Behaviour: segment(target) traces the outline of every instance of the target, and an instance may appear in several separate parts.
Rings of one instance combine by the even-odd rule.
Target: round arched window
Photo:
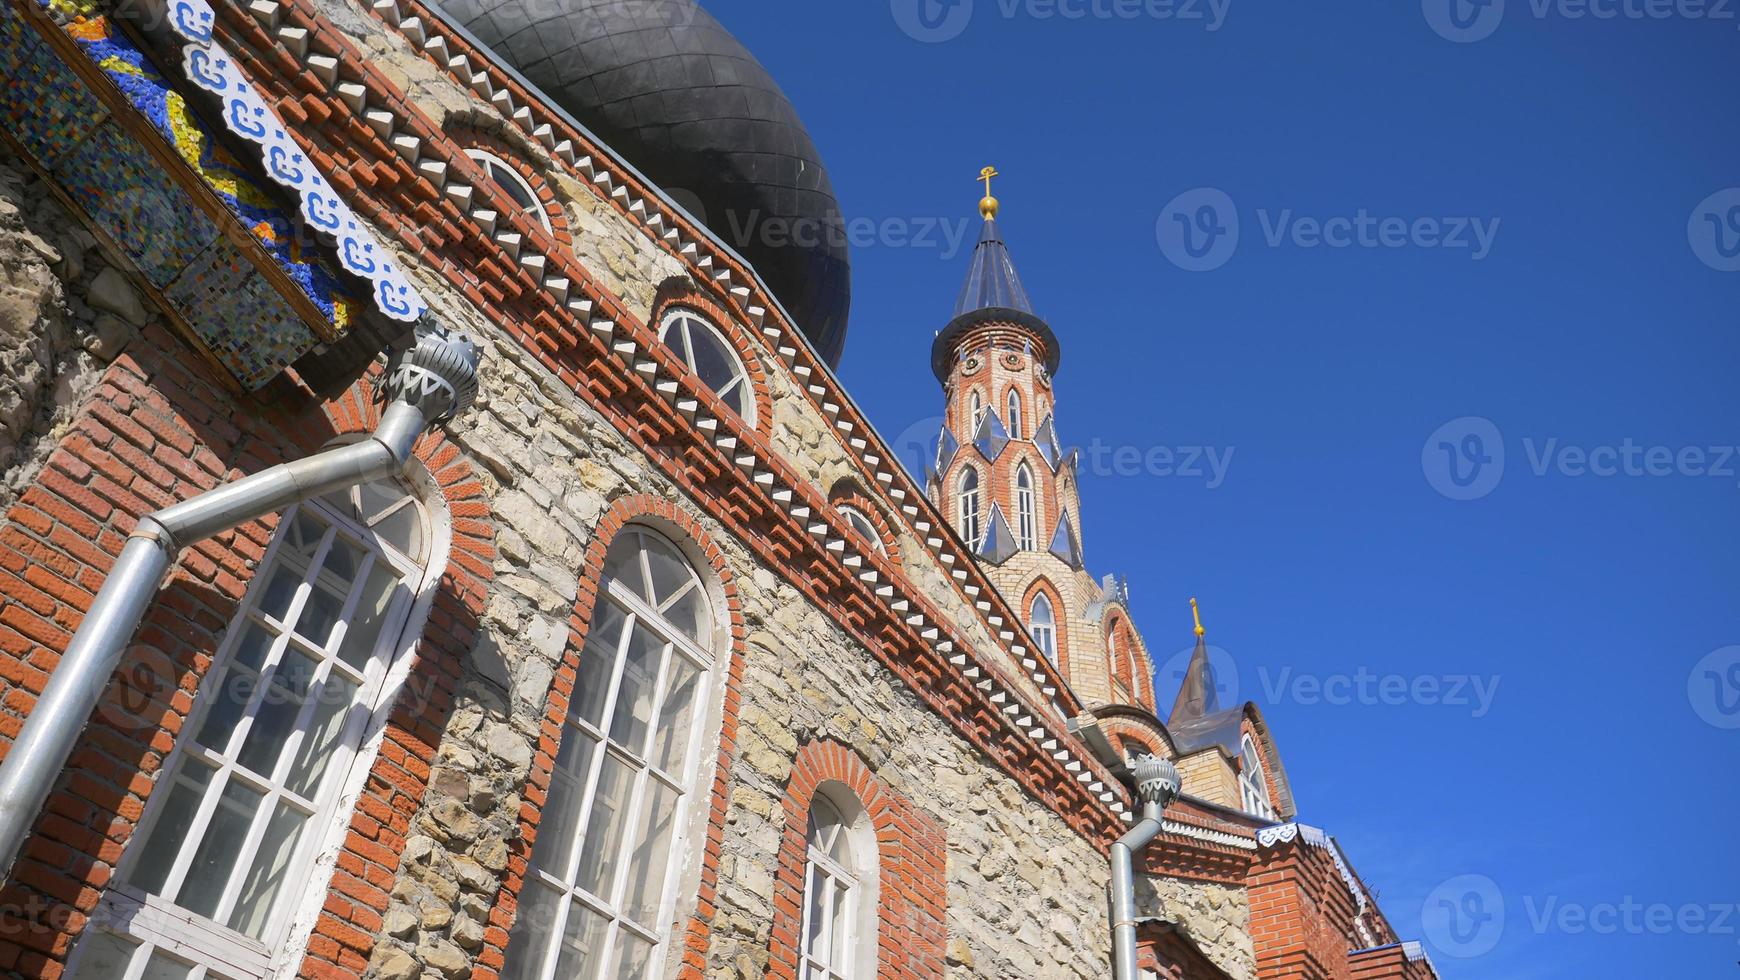
[[[748,375],[734,348],[714,325],[690,309],[677,307],[666,313],[660,324],[659,340],[679,354],[694,374],[743,419],[753,424],[755,405]]]
[[[886,555],[887,550],[879,531],[873,521],[865,514],[855,507],[848,505],[840,505],[838,510],[853,530],[879,553]]]
[[[552,229],[543,205],[538,196],[517,169],[507,162],[489,151],[477,148],[469,148],[464,151],[471,159],[478,163],[494,183],[525,213],[531,216],[549,233]]]

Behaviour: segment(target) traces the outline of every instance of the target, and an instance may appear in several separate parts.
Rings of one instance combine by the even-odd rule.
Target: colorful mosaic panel
[[[112,122],[100,127],[53,171],[63,188],[83,207],[89,217],[108,233],[154,286],[168,286],[220,233],[215,224],[200,210],[190,205],[184,193],[157,165],[143,147]]]
[[[166,295],[204,342],[242,383],[253,389],[266,384],[294,360],[316,346],[315,338],[281,295],[270,286],[251,263],[228,240],[219,239],[168,288]]]
[[[25,46],[34,42],[28,29],[23,25],[19,16],[8,4],[0,3],[0,76],[9,79],[16,73],[23,61]]]
[[[8,45],[19,59],[0,94],[0,113],[4,113],[8,129],[43,165],[52,166],[64,157],[108,115],[101,103],[47,45],[33,38],[20,45]],[[29,28],[16,24],[17,12],[8,9],[5,14],[28,35]]]

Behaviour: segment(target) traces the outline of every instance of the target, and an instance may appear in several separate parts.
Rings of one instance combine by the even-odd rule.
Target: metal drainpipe
[[[1163,809],[1179,796],[1182,781],[1172,763],[1152,755],[1144,755],[1137,760],[1133,768],[1137,795],[1142,805],[1141,818],[1132,829],[1111,846],[1111,891],[1114,980],[1138,980],[1133,857],[1161,833]]]
[[[414,445],[425,430],[449,420],[469,406],[476,396],[479,350],[467,337],[453,335],[426,319],[411,350],[391,353],[386,379],[376,394],[386,403],[381,420],[371,437],[265,470],[141,518],[0,767],[0,881],[8,873],[133,634],[180,549],[299,501],[399,473],[412,457]]]

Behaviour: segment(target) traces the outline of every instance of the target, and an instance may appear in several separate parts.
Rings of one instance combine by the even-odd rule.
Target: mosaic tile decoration
[[[184,193],[137,142],[112,122],[101,126],[51,172],[91,218],[108,233],[152,284],[161,288],[169,284],[221,234],[217,226],[199,209],[190,205]]]
[[[210,349],[250,390],[265,385],[296,359],[316,346],[316,339],[286,300],[259,275],[255,266],[226,239],[219,239],[166,290],[166,295]]]
[[[357,313],[356,301],[304,231],[299,237],[300,224],[261,189],[248,169],[213,140],[211,128],[125,35],[115,30],[88,0],[50,0],[50,9],[70,21],[66,29],[80,47],[225,204],[341,336]]]
[[[44,165],[52,167],[108,116],[105,108],[64,62],[55,56],[50,47],[31,36],[29,26],[17,23],[17,12],[7,9],[7,15],[28,39],[23,45],[10,46],[19,59],[0,93],[0,108],[10,132]]]
[[[9,79],[15,74],[22,63],[26,46],[35,43],[31,31],[23,25],[19,16],[9,4],[0,3],[0,77]]]

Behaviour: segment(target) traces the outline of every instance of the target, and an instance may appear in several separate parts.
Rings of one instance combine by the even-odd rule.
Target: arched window
[[[1029,623],[1029,631],[1036,646],[1055,667],[1058,663],[1055,615],[1051,601],[1043,592],[1034,597],[1030,608]]]
[[[469,148],[464,151],[468,157],[477,162],[494,183],[525,213],[533,217],[547,232],[551,230],[551,225],[543,204],[538,196],[516,168],[491,152],[477,148]]]
[[[861,806],[840,788],[842,792],[828,793],[819,788],[810,805],[800,943],[803,966],[800,974],[808,980],[866,980],[874,974],[877,944],[876,869],[875,840]]]
[[[854,531],[880,554],[887,554],[886,547],[878,529],[869,517],[855,507],[848,505],[840,505],[837,509]]]
[[[650,529],[630,525],[611,545],[574,688],[501,976],[515,980],[565,980],[576,977],[648,978],[662,977],[677,896],[683,833],[701,765],[702,729],[710,724],[708,701],[714,664],[713,621],[703,584],[677,547]]]
[[[717,327],[689,308],[675,307],[665,314],[661,322],[659,340],[678,353],[693,373],[729,407],[747,422],[754,424],[755,405],[752,386],[747,373],[736,351]]]
[[[970,442],[976,435],[984,414],[984,408],[982,399],[978,390],[973,390],[970,395],[969,402],[969,423],[966,437],[962,442]]]
[[[1120,703],[1129,703],[1132,699],[1127,643],[1121,621],[1114,625],[1108,636],[1108,651],[1109,667],[1115,693],[1122,699]]]
[[[959,528],[962,539],[975,549],[979,546],[982,535],[980,512],[979,476],[972,467],[964,469],[959,479],[958,490]]]
[[[1024,550],[1034,550],[1036,546],[1036,501],[1033,477],[1028,465],[1024,461],[1018,469],[1016,482],[1017,540],[1018,547]]]
[[[1017,440],[1022,438],[1022,419],[1021,400],[1018,390],[1012,387],[1008,390],[1007,403],[1008,425],[1007,424],[1008,435],[1011,440]]]
[[[1269,794],[1265,771],[1253,739],[1248,733],[1243,737],[1241,745],[1239,782],[1242,808],[1247,812],[1265,819],[1273,820],[1277,818]]]
[[[70,967],[75,978],[184,977],[204,966],[211,976],[232,976],[240,949],[257,962],[262,976],[276,964],[299,962],[291,936],[304,895],[325,891],[324,880],[315,881],[314,857],[328,844],[334,827],[350,820],[337,804],[352,771],[373,761],[365,751],[370,718],[390,691],[387,674],[411,651],[417,597],[441,570],[430,558],[438,537],[424,505],[397,480],[386,479],[294,505],[286,512],[215,657],[110,887]]]

